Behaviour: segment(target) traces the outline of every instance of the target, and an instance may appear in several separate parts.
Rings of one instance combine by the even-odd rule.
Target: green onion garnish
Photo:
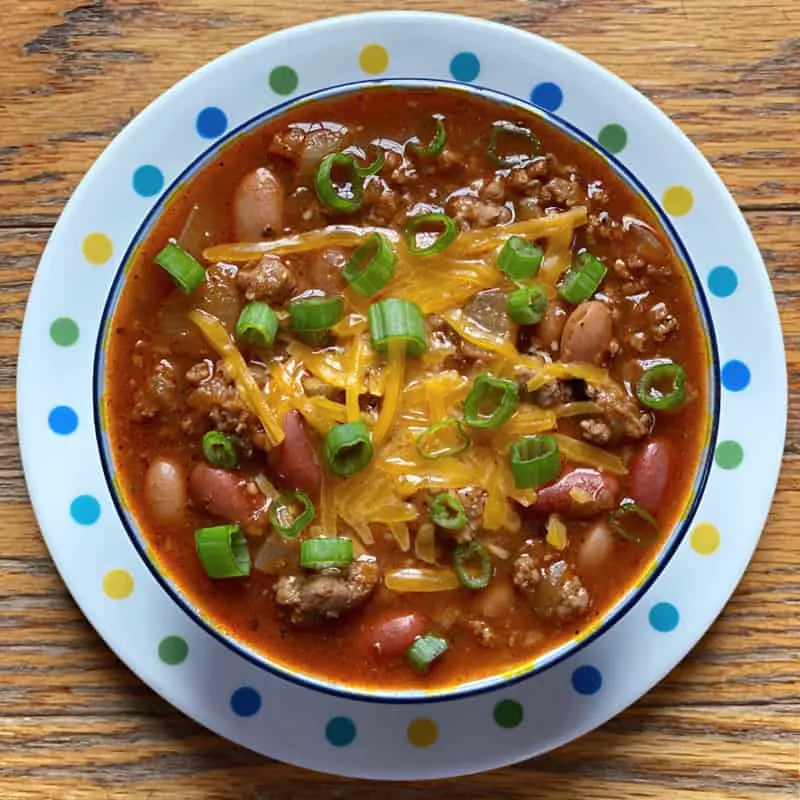
[[[301,566],[308,569],[320,570],[328,568],[348,566],[354,560],[353,541],[348,538],[314,538],[305,540],[301,543],[300,558]]]
[[[370,163],[365,166],[361,166],[356,163],[355,162],[354,169],[355,174],[362,177],[367,177],[378,173],[382,168],[385,162],[385,154],[383,150],[377,147],[376,158]]]
[[[457,545],[454,552],[454,571],[464,587],[475,590],[487,588],[492,575],[492,566],[490,554],[485,546],[476,539],[468,543],[463,542]]]
[[[541,152],[541,143],[539,138],[528,128],[505,121],[498,121],[493,124],[487,153],[492,161],[502,167],[512,167],[524,164],[536,157]]]
[[[216,431],[209,431],[203,435],[202,444],[202,448],[204,456],[208,463],[213,466],[225,469],[231,469],[236,466],[237,460],[237,453],[236,448],[232,440],[226,434]]]
[[[368,319],[372,349],[380,353],[387,353],[390,340],[400,340],[406,342],[406,354],[412,356],[419,356],[425,353],[427,349],[426,331],[423,314],[418,305],[408,300],[395,298],[388,299],[372,304],[368,311]]]
[[[368,297],[372,296],[384,288],[394,274],[396,262],[396,255],[389,240],[381,234],[376,232],[367,236],[363,243],[354,250],[342,273],[350,286],[364,296]]]
[[[272,526],[284,539],[294,539],[314,520],[316,512],[312,500],[306,493],[297,490],[282,493],[271,504],[269,510],[269,519]]]
[[[643,508],[633,502],[626,502],[610,514],[608,520],[611,530],[618,536],[631,543],[642,546],[652,543],[659,534],[659,527],[657,521]]]
[[[279,324],[278,318],[274,311],[264,302],[250,302],[242,311],[235,326],[235,333],[238,340],[255,347],[266,348],[274,343]]]
[[[446,492],[442,492],[434,497],[431,503],[430,512],[431,521],[436,525],[447,530],[461,531],[468,523],[468,518],[463,505],[459,499]]]
[[[200,286],[205,279],[205,271],[198,261],[190,254],[174,242],[170,241],[155,257],[155,262],[167,272],[184,293],[190,294]]]
[[[565,275],[559,289],[559,295],[568,302],[575,304],[588,300],[596,292],[607,272],[607,268],[604,263],[588,251],[583,251],[575,259]]]
[[[535,488],[550,482],[558,476],[560,469],[560,455],[557,441],[554,436],[547,434],[540,434],[521,438],[513,442],[509,451],[512,471],[517,488]]]
[[[447,134],[442,115],[436,114],[432,117],[434,125],[434,132],[432,137],[427,145],[423,145],[418,141],[412,141],[410,145],[411,149],[417,156],[425,158],[435,156],[442,152],[445,146],[447,139]]]
[[[511,292],[507,296],[509,317],[516,323],[522,325],[532,325],[541,322],[547,308],[548,301],[545,293],[540,286],[523,286]]]
[[[477,377],[464,403],[463,410],[464,421],[468,426],[487,429],[499,427],[509,420],[517,409],[519,398],[519,389],[517,383],[510,380],[495,378],[487,374],[482,374]]]
[[[442,213],[430,213],[416,216],[409,219],[406,223],[404,230],[404,238],[407,250],[414,255],[421,256],[430,256],[440,252],[454,241],[458,235],[458,227],[456,222],[450,217]],[[429,243],[419,246],[420,238]]]
[[[685,371],[681,365],[673,363],[656,365],[646,370],[639,379],[636,385],[636,393],[639,400],[642,404],[656,410],[674,410],[683,404],[686,396],[685,389],[686,376]]]
[[[291,300],[288,307],[290,320],[293,330],[305,333],[309,332],[326,331],[342,319],[344,311],[344,302],[342,296],[328,296],[324,297],[310,296]]]
[[[323,447],[324,456],[327,467],[334,474],[341,477],[349,477],[363,470],[372,458],[373,447],[369,430],[363,421],[359,420],[355,422],[338,424],[326,434]]]
[[[408,649],[406,655],[409,662],[415,669],[424,674],[428,672],[432,664],[446,652],[449,646],[447,641],[441,637],[433,634],[427,634],[418,638]]]
[[[435,423],[427,428],[417,437],[416,442],[417,449],[421,456],[428,459],[437,459],[456,455],[467,449],[471,445],[471,440],[458,419],[451,417]]]
[[[195,549],[205,572],[211,578],[220,579],[246,576],[250,574],[251,560],[246,538],[238,525],[229,524],[195,530]]]
[[[353,213],[360,209],[363,202],[363,176],[354,157],[348,154],[338,152],[327,155],[323,158],[317,168],[314,178],[314,184],[318,198],[325,205],[337,211],[344,213]],[[334,183],[333,172],[336,167],[345,173],[345,183],[338,185]]]
[[[505,242],[497,258],[497,267],[513,281],[519,281],[532,278],[539,272],[544,256],[542,249],[535,244],[519,236],[512,236]]]

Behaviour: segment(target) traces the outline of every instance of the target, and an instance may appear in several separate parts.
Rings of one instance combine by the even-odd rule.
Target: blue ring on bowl
[[[718,435],[720,403],[720,366],[717,342],[709,307],[700,286],[701,282],[687,250],[667,215],[635,175],[612,154],[578,128],[556,114],[517,97],[488,87],[444,79],[420,78],[376,78],[338,84],[291,98],[268,109],[231,130],[196,157],[164,191],[146,216],[126,250],[102,311],[93,367],[94,426],[101,463],[112,500],[130,540],[157,581],[184,612],[216,640],[251,663],[277,677],[307,688],[337,697],[372,703],[405,704],[439,703],[475,696],[511,686],[545,672],[578,653],[602,635],[634,608],[665,568],[688,532],[708,480]],[[519,674],[489,676],[456,687],[428,691],[381,693],[355,687],[339,686],[320,678],[296,672],[259,654],[220,631],[183,594],[177,585],[159,570],[154,560],[149,557],[147,543],[117,490],[110,444],[104,428],[101,409],[105,371],[105,342],[134,252],[147,235],[176,188],[189,179],[231,141],[297,105],[355,91],[387,85],[411,88],[441,87],[483,96],[506,106],[515,106],[543,118],[604,158],[632,189],[647,202],[669,239],[673,249],[686,266],[700,314],[710,356],[708,383],[711,416],[700,467],[694,481],[688,508],[657,556],[657,565],[641,584],[630,589],[605,616],[598,628],[585,638],[568,642],[547,654]]]

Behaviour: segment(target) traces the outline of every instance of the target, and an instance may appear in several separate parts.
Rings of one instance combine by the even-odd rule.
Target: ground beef
[[[399,210],[400,202],[397,192],[389,187],[384,181],[378,178],[369,179],[364,187],[363,206],[366,211],[366,223],[381,226],[389,225]]]
[[[465,229],[483,228],[506,223],[512,219],[512,213],[510,209],[499,203],[486,201],[471,195],[459,195],[448,200],[447,207],[448,214],[456,220]]]
[[[591,443],[600,446],[608,445],[614,435],[611,426],[607,421],[597,418],[588,418],[580,421],[579,426],[581,432],[582,438]]]
[[[461,530],[453,531],[442,528],[438,529],[441,534],[458,542],[469,542],[475,538],[481,529],[486,502],[486,492],[474,487],[465,487],[455,491],[455,495],[462,504],[466,513],[468,521],[466,526]],[[439,492],[428,490],[422,490],[417,492],[411,497],[411,501],[419,511],[421,517],[426,518],[430,517],[430,506],[433,499]]]
[[[611,382],[602,385],[586,384],[586,394],[589,399],[600,406],[604,420],[610,427],[610,438],[624,438],[639,439],[649,434],[652,426],[652,417],[647,413],[642,411],[635,400],[629,395],[621,385]]]
[[[652,339],[656,342],[661,343],[671,334],[675,332],[679,329],[679,324],[677,319],[669,313],[669,310],[664,302],[659,302],[652,306],[647,313],[647,318],[649,325],[649,332]]]
[[[162,412],[172,412],[178,408],[180,401],[174,365],[168,360],[163,358],[158,361],[149,377],[135,393],[134,403],[132,415],[135,420],[141,421],[153,418]]]
[[[236,279],[237,283],[244,292],[246,299],[250,301],[259,300],[272,304],[281,304],[286,301],[295,289],[292,273],[287,269],[283,262],[278,256],[267,254],[254,266],[239,270]]]
[[[274,586],[276,603],[287,610],[294,625],[312,625],[336,619],[362,604],[376,587],[379,575],[377,564],[373,559],[359,559],[343,570],[333,569],[315,573],[303,573],[280,577]]]
[[[533,554],[525,552],[519,555],[513,564],[513,582],[521,593],[527,597],[534,611],[541,619],[556,622],[566,622],[586,612],[590,604],[590,596],[579,578],[564,560],[537,559]]]
[[[570,208],[587,203],[586,191],[578,181],[576,176],[572,175],[569,179],[558,177],[550,179],[542,188],[539,201],[547,205],[555,205]]]
[[[587,244],[590,249],[598,244],[601,245],[610,241],[617,241],[621,239],[623,235],[623,231],[618,222],[613,219],[607,211],[601,211],[598,213],[589,214],[588,222],[584,229]]]
[[[531,401],[535,404],[543,408],[552,408],[559,405],[571,402],[574,398],[574,391],[569,383],[555,380],[543,386],[531,393]]]

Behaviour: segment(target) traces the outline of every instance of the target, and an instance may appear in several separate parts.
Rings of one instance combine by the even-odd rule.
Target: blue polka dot
[[[259,712],[262,703],[260,694],[252,687],[243,686],[237,689],[232,693],[230,701],[231,708],[236,715],[242,717],[249,717],[253,716]]]
[[[665,633],[672,631],[678,626],[680,617],[678,610],[674,605],[668,602],[659,602],[650,609],[649,616],[650,625],[657,631]]]
[[[592,695],[598,692],[602,685],[602,676],[599,670],[592,666],[586,665],[578,668],[572,673],[572,685],[575,691],[582,695]]]
[[[227,128],[228,122],[226,115],[222,109],[215,107],[206,107],[198,114],[196,122],[196,129],[199,135],[204,138],[211,139],[217,138],[223,134]]]
[[[454,56],[450,64],[450,70],[452,75],[457,81],[470,82],[476,79],[480,71],[480,62],[478,58],[474,53],[468,52],[462,52]]]
[[[72,408],[65,406],[57,406],[50,411],[48,418],[48,423],[51,430],[55,433],[61,435],[68,435],[74,432],[78,425],[78,417],[76,413]]]
[[[89,495],[82,495],[75,498],[70,505],[70,512],[71,516],[75,522],[81,525],[92,525],[99,519],[100,513],[100,506],[97,500],[93,497]]]
[[[561,89],[557,84],[550,82],[542,82],[535,86],[531,92],[531,100],[533,104],[549,111],[555,111],[562,105],[563,99],[563,93]]]
[[[158,194],[162,189],[164,185],[164,176],[160,169],[152,165],[142,165],[136,169],[133,175],[132,182],[133,188],[136,193],[143,197],[151,197]]]
[[[708,285],[711,293],[718,297],[724,298],[730,296],[736,291],[738,284],[738,279],[736,274],[733,269],[724,265],[713,267],[708,276]]]
[[[336,747],[342,747],[350,745],[355,740],[356,734],[356,727],[354,723],[350,718],[344,717],[335,717],[328,722],[326,728],[326,737],[329,743]]]
[[[737,392],[745,389],[749,385],[751,377],[750,371],[746,364],[738,360],[731,360],[723,365],[721,374],[722,382],[725,388],[731,391]]]

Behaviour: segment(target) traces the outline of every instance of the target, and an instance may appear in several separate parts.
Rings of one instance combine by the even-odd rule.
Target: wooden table
[[[155,798],[362,799],[495,798],[600,799],[797,798],[800,757],[800,545],[800,409],[792,405],[784,467],[772,513],[753,564],[721,619],[679,668],[636,705],[594,733],[541,759],[480,776],[445,782],[389,786],[334,779],[268,761],[221,740],[180,715],[136,679],[108,650],[73,604],[48,557],[27,498],[16,441],[14,377],[17,346],[25,301],[40,253],[66,199],[103,148],[135,114],[171,84],[206,61],[261,34],[326,15],[379,8],[381,4],[351,0],[314,0],[286,5],[272,0],[20,0],[5,7],[0,37],[0,541],[0,798]],[[535,0],[401,0],[393,6],[469,12],[543,34],[587,54],[639,88],[677,121],[717,168],[746,215],[764,255],[781,310],[792,391],[800,392],[800,8],[798,0]]]

